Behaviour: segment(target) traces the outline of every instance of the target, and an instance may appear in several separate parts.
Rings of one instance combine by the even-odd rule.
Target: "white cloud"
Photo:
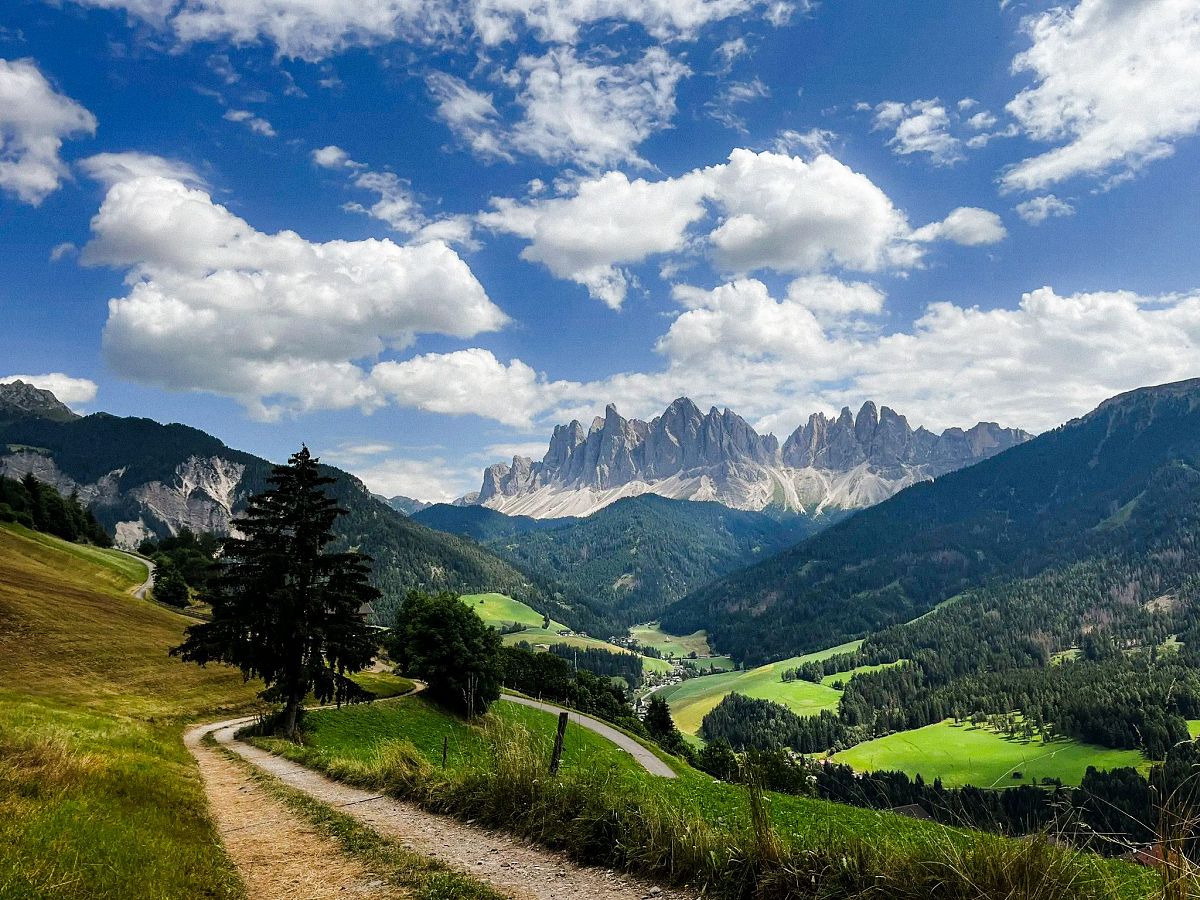
[[[386,497],[405,496],[427,502],[450,502],[470,490],[478,489],[479,471],[476,467],[456,469],[441,456],[423,456],[419,458],[390,457],[367,462],[346,463],[350,470],[374,492]]]
[[[1032,198],[1016,205],[1015,210],[1024,221],[1031,225],[1037,225],[1051,217],[1064,217],[1073,215],[1075,211],[1074,206],[1052,194]]]
[[[781,154],[738,149],[722,164],[655,181],[633,180],[616,171],[577,183],[569,196],[519,202],[512,199],[493,199],[493,209],[478,216],[481,225],[528,239],[522,258],[546,265],[554,275],[585,285],[593,296],[618,309],[627,294],[630,277],[627,267],[657,256],[695,250],[710,252],[720,269],[741,274],[763,269],[796,274],[835,269],[869,272],[909,268],[920,263],[926,241],[949,240],[968,245],[991,244],[1005,235],[996,214],[971,208],[955,210],[945,221],[912,232],[905,216],[876,185],[826,153],[809,161]],[[707,233],[696,227],[709,218],[710,208],[719,218]]]
[[[171,31],[181,44],[224,40],[236,45],[273,44],[279,56],[318,62],[353,47],[378,45],[401,39],[417,43],[461,46],[472,36],[488,47],[513,41],[530,32],[546,44],[574,44],[582,27],[601,22],[638,24],[655,40],[693,40],[704,27],[721,20],[758,15],[774,26],[784,25],[796,7],[810,5],[772,0],[646,0],[634,4],[616,0],[450,0],[324,0],[74,0],[81,5],[125,10],[131,15]]]
[[[755,77],[748,81],[730,82],[725,84],[705,106],[709,116],[726,127],[741,132],[746,132],[744,119],[735,111],[737,107],[770,96],[770,89],[759,78]]]
[[[522,111],[513,123],[505,123],[496,108],[493,95],[476,90],[459,78],[443,72],[429,73],[425,83],[438,105],[438,115],[464,145],[481,158],[511,161],[518,155],[532,156],[554,164],[574,164],[591,170],[622,163],[646,166],[635,148],[655,132],[669,127],[675,112],[675,88],[691,71],[661,47],[652,47],[631,62],[619,63],[595,56],[581,57],[571,46],[557,46],[542,55],[521,55],[512,69],[494,72],[496,80],[513,90],[513,104]]]
[[[983,131],[994,127],[998,121],[995,115],[987,110],[976,113],[967,119],[966,123],[969,128],[978,131]]]
[[[796,278],[787,287],[787,299],[808,308],[824,324],[840,325],[851,319],[863,316],[874,316],[882,312],[886,295],[873,285],[863,282],[848,282],[829,275],[812,275]]]
[[[912,240],[923,242],[938,240],[946,240],[965,246],[981,246],[994,244],[1001,241],[1007,236],[1007,232],[999,216],[993,212],[973,207],[961,207],[952,211],[944,220],[924,226],[913,232],[911,236]]]
[[[1081,0],[1071,8],[1057,7],[1025,20],[1024,27],[1032,45],[1013,60],[1014,72],[1030,72],[1036,84],[1020,92],[1006,107],[1032,139],[1060,144],[1052,149],[1019,162],[1004,173],[1001,182],[1004,189],[1037,191],[1076,176],[1131,172],[1173,152],[1173,142],[1196,133],[1200,125],[1200,7],[1192,0]]]
[[[225,112],[223,118],[228,121],[243,124],[256,134],[266,137],[275,137],[276,133],[269,121],[246,110],[229,109]]]
[[[608,20],[638,23],[653,37],[661,40],[694,38],[701,28],[711,23],[735,17],[745,17],[757,11],[772,24],[779,25],[785,22],[796,4],[761,2],[754,0],[642,0],[634,4],[622,0],[474,0],[473,16],[477,33],[486,44],[497,44],[511,40],[516,36],[518,22],[533,31],[544,41],[558,43],[574,43],[581,27],[591,23]]]
[[[772,143],[772,148],[777,154],[791,155],[802,149],[808,156],[815,156],[829,152],[831,142],[838,136],[832,131],[818,128],[814,128],[802,133],[792,129],[787,129],[780,131]]]
[[[175,180],[191,186],[202,187],[204,182],[191,166],[183,162],[137,151],[105,152],[91,156],[79,161],[78,165],[88,177],[99,182],[107,189],[118,183],[142,177],[155,176]]]
[[[494,105],[492,95],[483,93],[472,88],[461,79],[444,72],[431,72],[426,79],[427,87],[438,104],[438,115],[450,128],[453,133],[474,153],[486,159],[502,159],[511,161],[513,157],[505,147],[499,115]]]
[[[69,406],[88,404],[97,396],[98,386],[95,382],[89,379],[73,377],[60,372],[37,375],[11,375],[0,377],[0,384],[6,384],[16,381],[21,381],[41,389],[51,391],[59,401]]]
[[[631,180],[622,172],[612,172],[580,183],[571,197],[536,200],[523,204],[511,199],[494,199],[494,209],[478,216],[484,226],[523,237],[531,243],[520,253],[524,260],[545,264],[557,277],[567,278],[587,287],[591,295],[618,309],[625,297],[628,279],[621,267],[657,255],[684,249],[686,228],[707,214],[702,201],[707,189],[705,176],[699,171],[680,178],[653,182],[642,179]]]
[[[56,91],[32,60],[0,60],[0,188],[13,193],[22,201],[37,206],[71,174],[59,154],[64,139],[74,136],[94,134],[97,126],[96,118],[76,101]]]
[[[399,362],[389,361],[378,363],[372,372],[371,381],[381,394],[398,404],[438,413],[455,415],[474,414],[516,427],[529,426],[536,411],[543,409],[567,387],[564,383],[551,383],[518,359],[504,364],[487,350],[475,348],[441,354],[426,354]]]
[[[723,41],[712,53],[718,62],[717,74],[728,74],[737,60],[752,53],[752,49],[744,36],[741,36]]]
[[[447,216],[432,221],[424,212],[409,183],[392,172],[373,171],[365,164],[353,160],[345,150],[335,144],[312,150],[311,157],[314,165],[324,169],[348,172],[350,184],[357,188],[375,194],[378,199],[369,206],[352,200],[342,206],[347,211],[364,214],[383,222],[396,232],[413,236],[414,243],[436,241],[473,247],[472,235],[473,225],[469,217],[462,215]]]
[[[57,262],[67,257],[78,253],[78,248],[73,242],[60,242],[53,247],[49,256],[50,261]]]
[[[1195,376],[1200,350],[1200,293],[1145,298],[1125,291],[1060,296],[1047,287],[1024,294],[1016,307],[983,310],[946,303],[932,303],[911,327],[889,334],[824,329],[810,308],[790,296],[776,301],[759,281],[744,279],[706,292],[687,289],[680,295],[686,307],[657,345],[668,365],[660,372],[622,374],[576,387],[565,395],[563,411],[595,410],[613,400],[626,415],[653,415],[682,392],[702,404],[728,405],[750,418],[787,433],[812,409],[830,409],[872,398],[905,412],[914,421],[938,428],[990,420],[1037,430],[1053,427],[1123,390]]]
[[[650,47],[640,59],[622,65],[581,58],[569,47],[559,47],[542,56],[521,56],[513,73],[521,84],[516,100],[524,115],[513,125],[506,141],[516,152],[537,157],[549,163],[572,163],[591,169],[621,163],[647,165],[636,152],[637,146],[657,131],[669,127],[676,110],[674,89],[691,71],[661,47]]]
[[[84,263],[127,269],[128,294],[110,301],[103,341],[107,361],[121,375],[174,390],[200,390],[235,397],[257,416],[270,419],[284,412],[318,408],[375,407],[385,401],[370,381],[369,362],[385,351],[405,348],[419,332],[468,337],[505,326],[508,318],[492,303],[463,260],[442,242],[401,247],[388,240],[309,242],[293,232],[262,233],[215,202],[205,192],[163,177],[141,177],[112,185],[92,223],[93,240],[84,248]]]
[[[328,169],[355,168],[357,164],[352,160],[344,149],[335,145],[327,145],[327,146],[313,150],[311,154],[313,163],[321,168]]]
[[[907,104],[896,101],[886,101],[875,106],[875,129],[888,130],[895,129],[887,143],[898,155],[927,154],[931,162],[941,165],[950,165],[963,159],[962,141],[948,133],[952,120],[940,101],[935,98],[930,100],[917,100]]]

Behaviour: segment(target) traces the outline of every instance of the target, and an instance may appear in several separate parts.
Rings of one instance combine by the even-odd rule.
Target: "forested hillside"
[[[667,499],[652,493],[617,501],[587,517],[548,528],[545,521],[510,518],[480,507],[469,508],[483,514],[473,529],[488,549],[553,587],[557,598],[572,610],[567,619],[596,634],[623,633],[630,625],[656,618],[667,605],[690,590],[751,561],[771,555],[803,538],[820,524],[789,513],[776,518],[762,513],[731,509],[718,503]],[[418,521],[428,521],[433,508],[417,515]]]
[[[204,431],[178,424],[164,425],[145,418],[122,418],[101,413],[62,421],[27,414],[0,426],[0,455],[5,463],[40,469],[64,486],[75,487],[98,521],[111,532],[117,523],[135,521],[151,528],[150,533],[165,537],[185,525],[199,532],[222,530],[250,496],[265,489],[272,465],[266,460],[228,447]],[[336,481],[331,490],[348,513],[338,521],[339,542],[373,557],[373,582],[385,593],[376,610],[384,617],[408,589],[503,592],[542,610],[549,610],[550,597],[529,578],[472,541],[427,528],[372,496],[360,481],[340,469],[323,467]],[[194,471],[201,468],[214,476],[211,482],[191,483]]]
[[[833,644],[907,621],[964,592],[1000,580],[1025,578],[1087,561],[1122,560],[1134,566],[1151,551],[1171,557],[1187,553],[1194,535],[1200,491],[1196,489],[1200,460],[1200,380],[1135,391],[1109,400],[1092,413],[977,465],[913,487],[760,564],[703,587],[678,602],[663,617],[663,626],[679,634],[706,627],[715,647],[751,663]],[[1106,607],[1123,602],[1119,590],[1112,596],[1085,595],[1102,616]]]

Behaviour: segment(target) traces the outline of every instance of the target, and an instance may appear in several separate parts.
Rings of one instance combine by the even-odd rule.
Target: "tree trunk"
[[[298,740],[297,725],[298,712],[302,698],[290,695],[286,703],[284,719],[284,733],[287,738],[294,741]]]

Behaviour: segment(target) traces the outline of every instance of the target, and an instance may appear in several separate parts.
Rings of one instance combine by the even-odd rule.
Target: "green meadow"
[[[794,657],[752,669],[705,676],[688,680],[658,692],[670,705],[673,718],[682,733],[697,736],[703,718],[727,695],[735,692],[753,698],[772,700],[785,706],[800,715],[814,715],[825,709],[835,710],[842,692],[826,685],[799,680],[784,683],[781,673],[803,663],[820,661],[835,654],[853,652],[862,642],[855,641],[802,656]]]
[[[863,743],[834,755],[833,760],[863,771],[898,770],[913,776],[920,774],[928,783],[939,777],[947,788],[968,785],[998,788],[1039,781],[1044,778],[1056,778],[1068,785],[1078,785],[1089,766],[1105,769],[1131,767],[1147,772],[1150,764],[1139,751],[1114,750],[1063,738],[1046,742],[1006,737],[987,728],[948,720],[925,727],[897,733]],[[1022,773],[1020,779],[1012,777],[1014,772]]]
[[[202,669],[167,657],[167,649],[181,640],[188,619],[151,602],[135,600],[127,591],[145,579],[145,565],[123,554],[68,543],[15,526],[0,526],[0,898],[128,898],[132,896],[232,898],[243,896],[241,882],[225,856],[208,813],[199,774],[181,739],[186,721],[254,707],[258,684],[244,684],[239,673],[217,665]]]

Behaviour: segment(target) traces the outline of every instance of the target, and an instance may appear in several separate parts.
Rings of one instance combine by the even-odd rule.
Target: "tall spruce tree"
[[[343,512],[322,488],[335,480],[319,474],[316,460],[305,446],[284,465],[274,468],[269,489],[251,500],[244,516],[233,521],[234,535],[225,539],[217,573],[210,581],[205,597],[212,606],[212,621],[189,627],[184,643],[170,651],[172,655],[202,665],[215,661],[239,667],[246,679],[258,677],[266,683],[262,698],[284,704],[282,732],[295,738],[298,712],[304,697],[311,691],[320,702],[364,700],[369,695],[346,676],[370,665],[377,646],[359,611],[362,607],[380,595],[368,582],[368,558],[358,553],[325,552],[325,547],[333,540],[332,525]]]

